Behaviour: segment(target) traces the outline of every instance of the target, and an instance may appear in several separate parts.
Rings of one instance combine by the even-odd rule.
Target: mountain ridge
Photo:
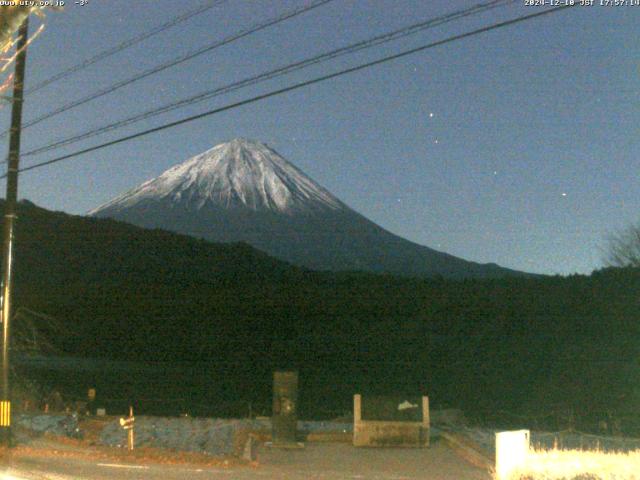
[[[423,246],[395,235],[349,207],[268,146],[253,140],[235,139],[218,145],[167,170],[159,176],[144,183],[89,212],[91,216],[112,218],[148,228],[161,228],[217,242],[245,242],[279,259],[310,269],[337,271],[351,270],[412,276],[441,276],[453,278],[477,277],[481,278],[528,274],[500,267],[494,263],[480,264]]]

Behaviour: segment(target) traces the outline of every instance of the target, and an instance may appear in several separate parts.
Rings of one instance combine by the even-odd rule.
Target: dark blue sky
[[[586,273],[601,266],[606,235],[640,219],[639,177],[640,165],[640,7],[594,7],[575,8],[477,36],[90,154],[21,175],[20,195],[46,208],[81,214],[174,165],[221,142],[240,136],[264,141],[353,208],[392,232],[422,244],[471,260],[541,273]],[[478,3],[474,1],[338,0],[205,55],[23,131],[24,151],[129,115],[424,19]],[[29,96],[25,104],[26,121],[82,96],[306,2],[299,0],[230,0],[204,14]],[[90,0],[83,8],[68,0],[65,12],[47,14],[45,31],[29,51],[27,87],[203,2],[192,0]],[[23,158],[26,165],[329,72],[506,19],[538,11],[522,2],[469,18],[178,111],[50,154]],[[1,111],[3,126],[9,123],[9,107]]]

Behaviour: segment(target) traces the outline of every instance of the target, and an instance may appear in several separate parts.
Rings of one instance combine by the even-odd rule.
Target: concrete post
[[[423,396],[422,399],[423,424],[423,425],[426,429],[430,428],[430,417],[429,404],[429,400],[428,396]]]
[[[529,449],[530,443],[530,430],[521,430],[517,431],[496,432],[496,480],[507,480],[512,479],[512,475],[520,468],[524,467]]]

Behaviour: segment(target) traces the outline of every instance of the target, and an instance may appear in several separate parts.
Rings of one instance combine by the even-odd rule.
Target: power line
[[[211,1],[194,9],[177,16],[162,24],[125,41],[113,47],[106,49],[87,59],[67,69],[62,71],[26,90],[25,95],[35,92],[53,83],[118,53],[147,39],[171,28],[211,9],[226,2],[228,0]]]
[[[94,146],[19,169],[20,173],[56,163],[88,153],[177,126],[256,102],[341,76],[368,68],[439,46],[487,32],[519,23],[566,9],[577,5],[568,4],[563,6],[556,7],[535,13],[522,16],[509,20],[497,23],[468,32],[454,36],[372,61],[292,85],[247,99],[185,118]],[[5,173],[0,179],[7,177]]]
[[[480,13],[515,2],[517,0],[495,0],[430,19],[393,31],[389,32],[318,55],[251,77],[188,97],[118,121],[104,126],[89,130],[84,132],[37,148],[24,153],[23,157],[39,154],[68,145],[154,117],[173,110],[197,103],[278,77],[282,76],[301,69],[349,54],[396,40],[449,22]]]
[[[24,124],[23,129],[28,128],[41,122],[106,95],[126,86],[192,59],[203,54],[284,21],[314,9],[330,2],[334,0],[317,0],[305,6],[293,9],[285,13],[231,35],[221,40],[205,46],[144,71],[134,76],[114,84],[106,88],[90,94],[78,100],[69,103],[60,107]],[[8,130],[0,134],[0,139],[8,134]]]

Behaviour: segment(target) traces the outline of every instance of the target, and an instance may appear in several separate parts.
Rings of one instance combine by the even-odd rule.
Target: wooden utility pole
[[[11,404],[10,373],[10,327],[13,265],[13,246],[18,186],[18,176],[20,152],[20,142],[25,71],[26,63],[26,53],[28,38],[28,16],[22,24],[18,32],[17,52],[19,52],[16,58],[9,147],[5,209],[3,231],[3,249],[0,320],[2,324],[2,382],[0,390],[0,438],[4,444],[11,444]]]
[[[129,413],[129,419],[131,426],[128,431],[127,440],[128,438],[128,450],[133,452],[134,448],[134,423],[133,408],[134,407],[130,406]]]
[[[120,424],[123,429],[127,431],[127,436],[128,450],[133,452],[134,448],[134,434],[135,418],[133,414],[133,408],[134,407],[130,406],[129,411],[129,416],[125,418],[120,418]]]

